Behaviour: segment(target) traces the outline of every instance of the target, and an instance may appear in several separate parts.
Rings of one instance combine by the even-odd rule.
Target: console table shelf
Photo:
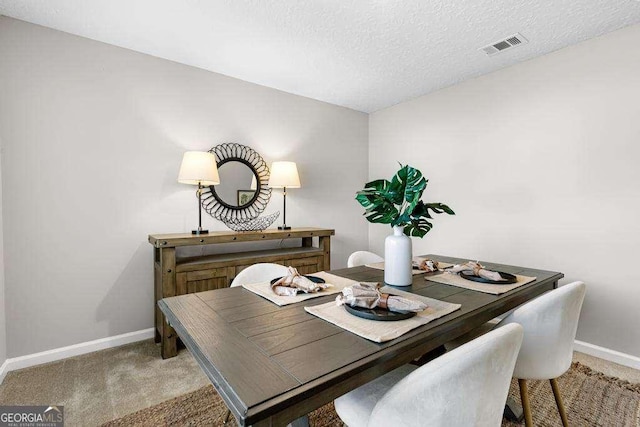
[[[164,316],[157,306],[157,301],[163,298],[227,287],[241,270],[255,263],[266,262],[296,267],[300,273],[305,274],[330,269],[330,237],[336,233],[333,229],[311,228],[296,228],[289,230],[266,230],[259,232],[211,232],[205,235],[179,234],[159,234],[149,235],[148,241],[154,246],[154,273],[156,342],[162,342],[161,351],[163,359],[177,355],[176,333],[165,321]],[[178,257],[175,248],[232,243],[287,239],[301,239],[301,246],[238,252],[231,252],[202,256]],[[318,246],[313,245],[313,237],[318,237]]]

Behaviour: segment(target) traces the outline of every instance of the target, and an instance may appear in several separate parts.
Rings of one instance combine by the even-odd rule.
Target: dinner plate
[[[485,278],[462,272],[459,272],[460,276],[468,280],[482,283],[504,285],[517,283],[517,278],[515,275],[503,272],[497,272],[505,280],[499,281],[490,280]]]
[[[327,282],[323,279],[319,277],[310,275],[305,275],[303,276],[315,283],[325,283]],[[272,279],[270,283],[273,285],[276,282],[282,278],[282,277],[283,276]]]
[[[418,314],[414,312],[402,312],[404,313],[390,311],[386,309],[376,308],[378,307],[372,309],[360,307],[353,307],[347,304],[344,305],[347,312],[355,316],[371,320],[380,321],[396,321],[410,318]]]
[[[303,276],[315,283],[326,283],[326,281],[320,277],[308,275]],[[273,279],[272,279],[270,283],[272,285],[276,282],[282,278],[283,277],[278,277]],[[306,292],[299,290],[298,289],[297,294],[301,294]],[[322,289],[318,291],[318,292],[322,292]]]

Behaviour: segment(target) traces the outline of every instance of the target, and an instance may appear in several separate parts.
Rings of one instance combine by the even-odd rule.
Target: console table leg
[[[163,325],[162,337],[161,348],[161,355],[163,359],[171,358],[177,356],[177,347],[176,334],[174,330],[170,325],[165,322]]]
[[[176,295],[176,271],[175,273],[176,264],[175,247],[160,248],[160,264],[162,283],[162,298],[172,297]],[[162,315],[161,348],[161,354],[163,359],[174,357],[177,355],[177,351],[176,334],[174,330],[166,321]]]
[[[323,268],[324,271],[327,271],[331,269],[330,264],[330,250],[331,252],[330,236],[323,236],[319,238],[319,246],[322,250],[324,255]]]

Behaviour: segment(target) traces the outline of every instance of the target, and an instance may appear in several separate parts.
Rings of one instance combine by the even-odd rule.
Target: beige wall
[[[2,223],[2,190],[1,167],[0,169],[0,367],[4,363],[7,358],[6,333],[6,311],[5,296],[4,261],[4,253]],[[0,138],[0,162],[1,164],[2,142],[2,138]],[[2,377],[2,373],[0,369],[0,382]]]
[[[633,267],[640,240],[637,218],[640,173],[637,164],[640,135],[640,50],[626,47],[640,43],[640,26],[631,27],[367,116],[363,114],[25,23],[0,16],[0,133],[5,275],[0,274],[0,310],[5,289],[8,353],[11,357],[152,327],[151,249],[146,240],[147,233],[189,231],[197,222],[193,188],[175,183],[182,152],[188,149],[205,150],[221,142],[234,141],[250,145],[270,161],[286,159],[298,161],[303,188],[291,191],[288,200],[288,224],[336,227],[332,266],[343,267],[350,251],[367,247],[380,253],[388,228],[378,225],[367,226],[352,195],[369,178],[392,176],[398,161],[420,167],[431,181],[425,194],[430,200],[448,202],[459,215],[435,219],[436,227],[424,240],[414,240],[415,253],[432,252],[564,271],[568,280],[586,280],[589,289],[578,334],[579,340],[640,356],[640,315],[636,307],[640,292]],[[276,192],[266,214],[281,209],[281,195]],[[3,358],[4,316],[0,316],[0,364]],[[223,230],[223,225],[205,215],[205,227]]]
[[[289,192],[286,221],[291,225],[336,228],[332,257],[333,267],[345,266],[349,252],[367,247],[367,223],[352,220],[361,214],[352,196],[367,178],[368,115],[286,93],[7,18],[0,18],[0,137],[3,143],[2,166],[5,248],[8,350],[12,357],[153,327],[152,252],[147,240],[148,233],[189,231],[198,224],[194,188],[175,182],[182,154],[187,149],[206,150],[217,144],[232,141],[250,145],[268,161],[291,159],[298,163],[303,187]],[[277,191],[266,213],[282,209],[282,198]],[[222,224],[206,216],[203,225],[211,229],[225,229]]]
[[[640,250],[640,166],[640,49],[633,48],[640,43],[640,27],[636,25],[375,113],[370,116],[370,179],[391,176],[397,168],[396,160],[420,168],[430,180],[426,195],[430,200],[448,202],[457,213],[456,217],[437,217],[434,230],[422,240],[414,240],[414,253],[435,253],[535,267],[565,272],[566,281],[584,280],[588,287],[577,339],[640,357],[640,290],[636,267]],[[370,248],[381,253],[388,228],[379,225],[370,225]]]

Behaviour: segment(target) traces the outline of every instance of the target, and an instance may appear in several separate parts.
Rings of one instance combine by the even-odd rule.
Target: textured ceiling
[[[150,0],[0,0],[0,14],[235,77],[244,80],[366,112],[372,112],[488,72],[636,23],[640,23],[640,2],[632,0],[472,0],[455,2],[435,0],[253,0],[200,1]],[[478,48],[520,31],[531,43],[489,57],[478,51]]]

